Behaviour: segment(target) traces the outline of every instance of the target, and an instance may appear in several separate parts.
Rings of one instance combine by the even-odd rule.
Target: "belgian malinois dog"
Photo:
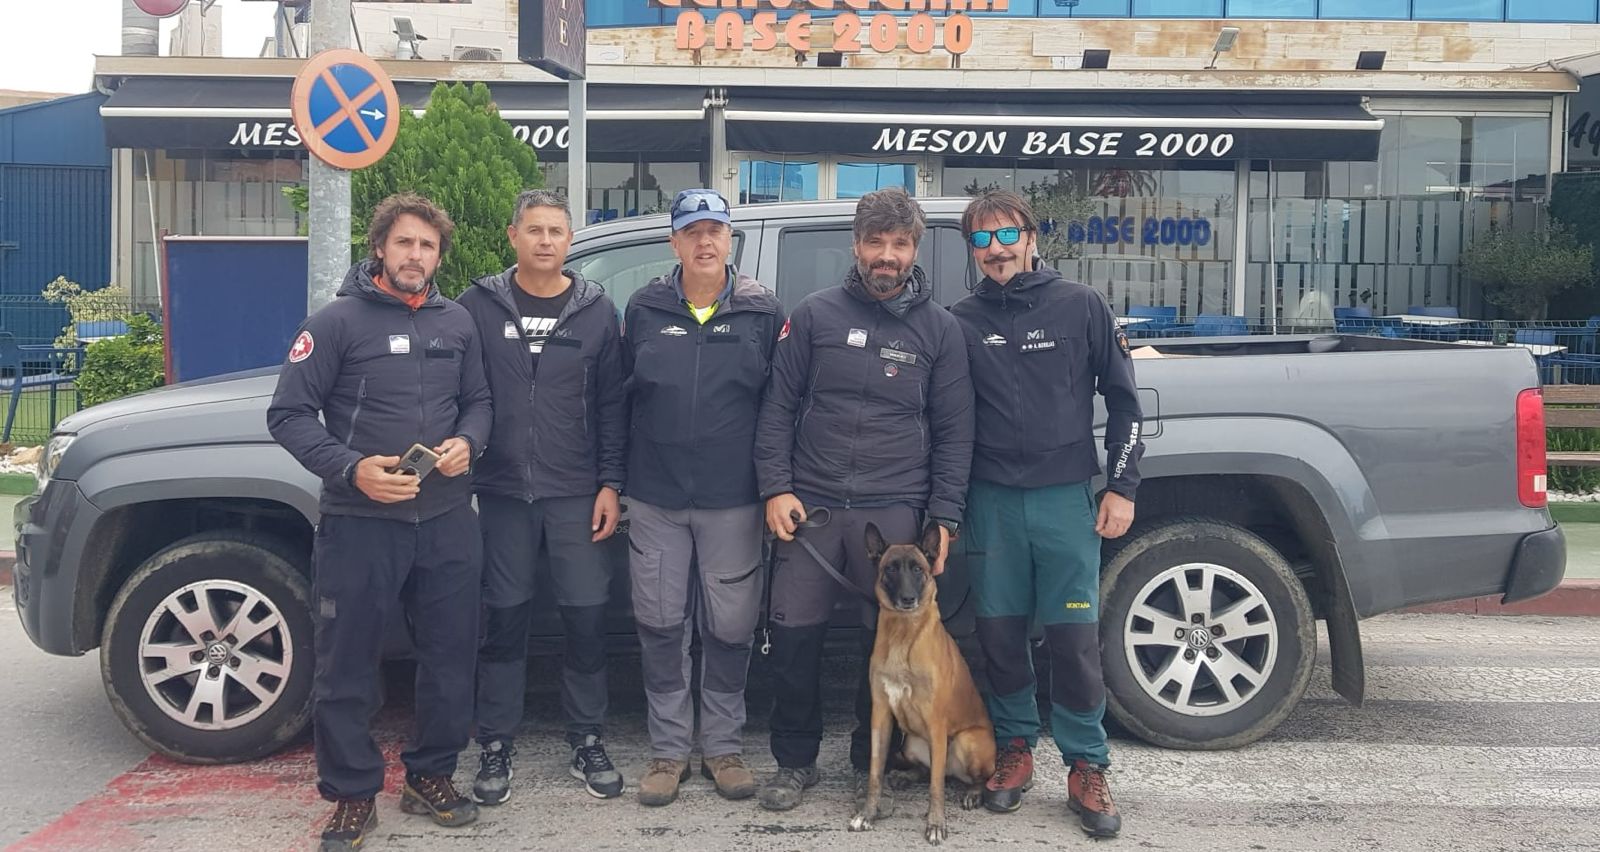
[[[866,526],[867,553],[877,566],[876,597],[880,606],[877,635],[870,663],[872,702],[871,764],[866,802],[848,824],[851,831],[869,830],[880,813],[883,779],[893,721],[906,734],[899,760],[929,769],[929,802],[924,837],[935,846],[946,838],[944,792],[947,775],[967,784],[959,799],[964,810],[979,805],[983,786],[995,769],[996,747],[993,726],[962,654],[942,624],[931,567],[939,553],[940,533],[937,524],[927,524],[917,544],[887,544],[875,524]]]

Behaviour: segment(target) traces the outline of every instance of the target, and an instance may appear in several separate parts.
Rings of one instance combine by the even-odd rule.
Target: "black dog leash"
[[[796,525],[795,540],[830,577],[845,588],[875,606],[877,602],[876,596],[857,587],[825,558],[814,546],[801,535],[803,529],[825,527],[831,519],[831,512],[825,507],[816,507],[807,513],[806,521],[801,521],[797,513],[791,513],[791,519]],[[773,579],[776,567],[776,539],[768,554],[761,627],[762,643],[759,650],[762,655],[768,655],[771,648],[771,633],[770,622]]]

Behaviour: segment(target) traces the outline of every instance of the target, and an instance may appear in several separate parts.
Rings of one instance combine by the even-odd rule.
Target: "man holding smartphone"
[[[611,579],[601,543],[613,534],[619,519],[627,425],[622,349],[616,308],[602,288],[563,268],[572,237],[566,198],[545,190],[529,190],[520,194],[507,234],[517,256],[516,266],[475,281],[458,299],[475,321],[484,346],[485,370],[495,404],[492,440],[474,479],[484,526],[486,635],[478,656],[476,719],[481,765],[472,793],[482,805],[502,804],[511,794],[513,739],[523,717],[528,636],[539,560],[546,559],[566,638],[562,670],[562,701],[572,759],[569,772],[597,799],[621,796],[624,783],[600,740],[607,707],[605,613]]]
[[[454,227],[447,213],[423,197],[407,193],[386,198],[374,211],[368,238],[372,256],[351,268],[336,299],[304,321],[284,364],[267,418],[271,436],[323,482],[313,554],[316,667],[312,694],[319,793],[338,805],[322,835],[323,852],[357,849],[376,824],[375,795],[383,789],[384,759],[370,732],[370,719],[379,706],[378,671],[386,625],[403,611],[418,659],[414,740],[402,756],[406,771],[401,808],[451,828],[475,821],[477,807],[452,786],[458,754],[468,744],[472,721],[472,665],[478,632],[482,543],[466,471],[489,437],[492,414],[477,332],[466,310],[440,296],[432,281]],[[438,455],[436,465],[421,477],[404,470],[416,443]],[[424,454],[418,470],[434,462]]]

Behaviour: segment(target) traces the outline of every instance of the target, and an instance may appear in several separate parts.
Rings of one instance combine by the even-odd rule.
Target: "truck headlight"
[[[50,478],[52,478],[67,450],[75,440],[77,436],[72,434],[58,434],[51,437],[41,454],[38,464],[38,487],[41,491]]]

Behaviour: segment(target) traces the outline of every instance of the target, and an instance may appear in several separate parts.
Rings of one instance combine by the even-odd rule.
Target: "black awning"
[[[291,122],[289,105],[292,80],[285,78],[137,78],[126,81],[101,108],[108,144],[112,148],[262,150],[300,148],[300,139]],[[596,154],[654,153],[681,154],[705,152],[708,143],[703,88],[684,86],[591,86],[588,91],[589,151]],[[568,92],[566,84],[490,83],[491,94],[519,139],[530,142],[545,159],[565,159]],[[419,110],[426,106],[433,84],[413,81],[395,81],[402,105]]]
[[[1131,92],[1116,98],[1092,95],[1070,100],[1018,100],[1015,93],[994,93],[1007,100],[975,101],[969,90],[942,101],[929,91],[899,99],[795,98],[731,95],[727,109],[727,144],[733,150],[785,153],[828,153],[862,155],[942,154],[946,155],[1094,159],[1233,160],[1242,159],[1376,161],[1382,122],[1354,99],[1276,102],[1246,95],[1226,99],[1172,98],[1151,99]]]

